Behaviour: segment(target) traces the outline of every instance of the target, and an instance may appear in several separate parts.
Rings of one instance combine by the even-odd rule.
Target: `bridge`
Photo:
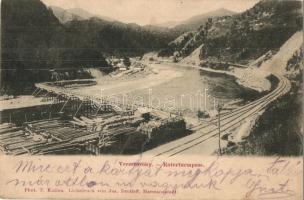
[[[251,121],[258,118],[258,117],[265,109],[268,105],[280,97],[289,92],[291,85],[289,80],[283,76],[278,74],[272,74],[279,80],[276,88],[266,95],[245,105],[221,114],[221,119],[220,120],[216,117],[191,128],[195,132],[190,135],[159,146],[143,153],[144,155],[155,156],[173,156],[183,154],[211,154],[218,150],[219,133],[218,120],[221,124],[220,129],[222,134],[230,134],[238,128],[247,120]],[[121,102],[116,102],[110,101],[105,97],[100,98],[84,96],[81,94],[67,90],[62,87],[53,86],[46,83],[39,83],[35,85],[38,89],[47,91],[62,96],[66,99],[77,98],[83,101],[87,99],[93,104],[95,104],[99,107],[108,105],[117,110],[132,110],[133,113],[135,108],[133,105],[122,104]],[[145,107],[153,110],[149,105],[134,105],[137,107]],[[158,112],[162,112],[168,114],[166,111],[161,110]],[[192,66],[195,68],[202,69],[197,66]]]
[[[34,96],[38,94],[42,91],[46,92],[45,96],[46,100],[54,100],[54,103],[59,102],[65,102],[60,110],[61,112],[70,100],[80,100],[82,104],[76,105],[77,109],[74,115],[78,112],[83,104],[89,105],[89,107],[93,107],[96,111],[96,115],[99,110],[107,110],[111,109],[117,113],[124,115],[133,115],[135,111],[139,108],[145,108],[149,110],[152,110],[157,113],[158,116],[164,118],[172,116],[181,115],[180,112],[167,111],[161,108],[154,108],[151,106],[142,102],[143,103],[132,102],[132,105],[125,102],[122,102],[117,99],[115,100],[104,97],[87,96],[75,91],[67,89],[64,87],[54,85],[55,82],[47,82],[45,83],[36,83],[35,85],[36,89],[33,94]]]
[[[36,89],[33,94],[33,95],[37,95],[38,93],[42,91],[46,91],[45,97],[54,100],[54,103],[62,101],[64,101],[64,103],[61,109],[60,108],[60,112],[62,112],[67,103],[72,100],[79,100],[81,103],[78,105],[76,105],[77,108],[75,113],[73,114],[75,115],[77,114],[81,107],[81,106],[86,105],[86,107],[90,107],[96,110],[96,116],[99,110],[109,110],[111,109],[116,112],[122,114],[126,115],[130,115],[134,114],[135,109],[134,106],[126,104],[122,104],[121,102],[108,100],[106,97],[98,97],[86,96],[70,90],[60,86],[50,85],[50,83],[36,83],[35,85]],[[52,84],[54,83],[53,81]]]

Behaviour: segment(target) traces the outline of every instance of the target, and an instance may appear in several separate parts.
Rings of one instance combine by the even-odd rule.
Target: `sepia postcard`
[[[303,73],[304,65],[303,26],[303,1],[299,0],[1,0],[1,56],[0,79],[0,199],[189,199],[212,200],[303,200]]]

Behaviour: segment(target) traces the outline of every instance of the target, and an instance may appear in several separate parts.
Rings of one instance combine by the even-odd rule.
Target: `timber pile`
[[[85,127],[89,130],[93,131],[97,131],[106,130],[114,128],[125,127],[127,126],[136,127],[145,120],[141,117],[135,116],[122,116],[118,115],[110,116],[110,114],[108,118],[104,117],[89,118],[83,116],[79,118],[75,117],[74,116],[73,121],[71,121],[72,124],[77,125],[81,127]]]
[[[36,141],[32,139],[32,137],[26,134],[22,127],[17,127],[13,124],[9,124],[5,123],[0,125],[0,151],[7,154],[11,154],[16,155],[29,153],[30,151],[28,147],[34,145],[46,143],[47,142],[42,140],[40,141]]]
[[[55,154],[69,152],[80,152],[88,145],[94,144],[99,148],[107,147],[117,149],[117,142],[120,141],[119,146],[128,139],[128,143],[132,140],[133,142],[142,141],[141,137],[146,137],[137,130],[137,127],[145,120],[139,116],[121,116],[108,113],[106,114],[102,114],[95,117],[75,117],[71,120],[63,120],[59,118],[46,119],[23,123],[23,127],[17,127],[13,124],[6,123],[4,124],[0,124],[0,151],[6,154],[12,155],[33,154]]]
[[[81,137],[88,134],[93,134],[85,129],[76,129],[71,126],[70,123],[65,122],[58,119],[52,119],[50,120],[42,120],[26,123],[25,122],[25,127],[16,127],[12,125],[5,125],[1,124],[0,137],[0,151],[10,155],[33,154],[45,154],[59,152],[63,152],[68,150],[72,150],[79,151],[76,144],[70,143],[73,138]]]
[[[172,117],[160,120],[154,121],[156,120],[152,120],[146,123],[142,123],[138,128],[139,131],[146,135],[151,140],[159,141],[160,140],[169,140],[176,137],[180,136],[186,132],[186,124],[183,118],[176,116],[178,117]]]
[[[84,135],[91,134],[87,129],[83,128],[82,129],[77,127],[77,128],[72,125],[69,121],[65,121],[54,119],[56,120],[49,120],[36,122],[32,122],[29,127],[29,128],[32,132],[40,134],[47,138],[51,138],[58,141],[67,141],[71,140],[76,137],[80,137]]]

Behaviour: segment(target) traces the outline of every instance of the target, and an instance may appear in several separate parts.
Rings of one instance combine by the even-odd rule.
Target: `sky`
[[[81,8],[93,14],[109,17],[125,23],[136,23],[140,25],[155,24],[171,21],[183,21],[193,16],[201,14],[221,8],[225,8],[237,12],[241,12],[250,8],[259,1],[257,0],[41,0],[48,6],[57,6],[65,9],[74,8]]]

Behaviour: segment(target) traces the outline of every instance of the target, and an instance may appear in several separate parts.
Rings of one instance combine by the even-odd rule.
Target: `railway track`
[[[231,117],[231,116],[236,115],[245,111],[247,111],[260,104],[272,98],[278,91],[282,90],[282,87],[284,87],[285,78],[284,78],[277,87],[277,88],[270,93],[257,100],[251,102],[245,105],[238,108],[234,109],[229,112],[227,112],[223,114],[221,114],[221,119],[224,120]],[[213,119],[209,121],[207,121],[205,122],[212,123],[217,122],[218,119],[216,118]],[[195,127],[194,126],[193,130],[201,129],[203,125],[199,125]],[[284,83],[283,81],[284,79]]]
[[[287,93],[290,89],[290,83],[288,79],[282,76],[277,74],[272,74],[278,78],[279,82],[276,88],[272,91],[266,95],[260,98],[245,105],[227,112],[221,114],[221,132],[228,132],[232,131],[237,128],[247,119],[252,119],[253,116],[258,114],[264,110],[268,105],[279,97]],[[205,143],[212,138],[216,138],[218,135],[218,128],[216,124],[219,118],[214,118],[204,123],[192,128],[195,133],[190,135],[168,143],[157,147],[144,153],[148,155],[157,156],[163,155],[164,156],[173,156],[184,153],[188,151],[191,152],[191,149],[199,147],[201,145],[209,145]],[[82,96],[79,94],[73,94],[71,93],[56,87],[52,87],[45,84],[39,84],[38,87],[39,88],[61,94],[64,93],[69,96],[78,96],[81,98],[87,98]]]
[[[238,127],[241,122],[257,114],[265,109],[268,105],[279,97],[287,93],[290,89],[290,83],[288,79],[284,77],[279,75],[274,75],[279,79],[279,83],[275,89],[271,92],[263,97],[257,100],[236,109],[235,109],[228,113],[221,115],[221,132],[228,132]],[[191,151],[191,148],[197,147],[202,144],[206,142],[210,139],[218,136],[218,127],[213,124],[213,123],[217,122],[217,118],[209,121],[207,125],[205,124],[200,125],[193,128],[195,133],[180,139],[160,146],[156,148],[149,151],[145,152],[145,154],[155,156],[173,156],[184,153],[187,151]]]

